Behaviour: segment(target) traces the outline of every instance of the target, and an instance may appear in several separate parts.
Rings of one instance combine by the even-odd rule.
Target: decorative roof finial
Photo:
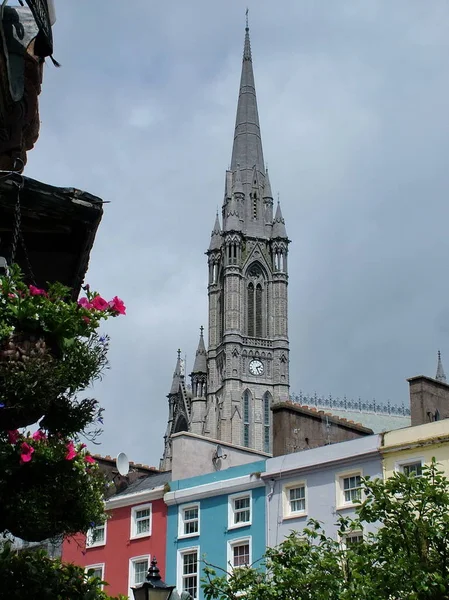
[[[440,350],[438,350],[438,355],[437,370],[435,378],[437,380],[446,383],[446,377],[442,363]]]
[[[249,9],[247,6],[246,11],[246,31],[249,31],[249,19],[248,15],[249,13]]]
[[[204,327],[202,326],[200,326],[200,336],[203,337],[203,335]]]
[[[179,349],[177,350],[178,358],[179,360],[181,356],[181,349]]]

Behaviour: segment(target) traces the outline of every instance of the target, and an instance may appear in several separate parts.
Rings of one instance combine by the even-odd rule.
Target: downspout
[[[270,490],[268,494],[267,495],[266,510],[267,516],[267,537],[266,544],[267,542],[267,547],[270,547],[270,530],[271,526],[270,513],[270,503],[272,498],[274,494],[275,482],[273,478],[269,480]]]

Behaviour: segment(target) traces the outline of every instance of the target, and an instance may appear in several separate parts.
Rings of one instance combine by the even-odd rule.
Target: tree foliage
[[[86,574],[83,568],[72,564],[65,564],[57,559],[50,559],[43,550],[23,550],[19,552],[13,550],[10,544],[6,543],[0,553],[0,600],[23,600],[27,599],[50,600],[125,600],[126,596],[121,596],[114,599],[108,596],[106,592],[101,589],[103,582],[91,572]]]
[[[211,565],[206,565],[203,586],[206,600],[292,600],[449,600],[449,482],[433,460],[429,466],[424,466],[422,476],[395,474],[385,481],[367,478],[363,480],[365,498],[357,507],[355,519],[339,518],[337,538],[327,536],[320,523],[311,519],[303,532],[292,532],[278,547],[268,549],[260,565],[238,568],[229,573],[217,574],[217,569]],[[365,534],[363,540],[351,544],[344,542],[351,532],[366,530],[367,526],[376,533]]]

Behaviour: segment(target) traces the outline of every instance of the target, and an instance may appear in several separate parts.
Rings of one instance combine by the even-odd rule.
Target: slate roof
[[[171,471],[167,471],[157,474],[151,475],[144,477],[138,479],[130,485],[124,490],[115,495],[110,498],[111,499],[130,494],[139,492],[148,491],[163,485],[171,481]]]

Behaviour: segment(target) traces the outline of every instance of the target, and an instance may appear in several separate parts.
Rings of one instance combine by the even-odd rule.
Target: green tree
[[[5,544],[0,554],[0,600],[26,600],[30,599],[41,600],[114,600],[101,589],[103,582],[91,572],[85,573],[83,568],[72,564],[65,564],[57,559],[50,559],[43,550],[24,550],[20,552],[14,551],[9,544]],[[125,596],[121,596],[115,600],[125,600]]]
[[[311,519],[303,532],[292,532],[278,547],[268,549],[261,564],[236,569],[229,573],[218,573],[217,568],[206,563],[203,587],[206,600],[293,600],[449,600],[449,483],[433,459],[431,465],[423,467],[422,476],[395,474],[386,481],[363,479],[364,498],[357,508],[357,517],[352,520],[341,517],[338,521],[338,534],[336,539],[327,536],[318,522]],[[365,528],[369,524],[378,524],[376,533],[368,534],[356,543],[345,543],[348,534]]]

